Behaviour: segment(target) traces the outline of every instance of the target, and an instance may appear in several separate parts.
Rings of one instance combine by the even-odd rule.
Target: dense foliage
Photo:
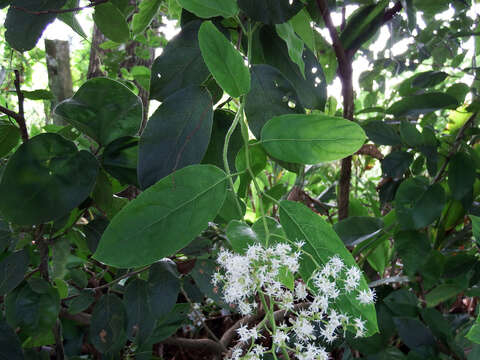
[[[0,135],[0,359],[341,359],[480,359],[480,318],[477,310],[480,293],[480,233],[479,68],[477,64],[479,25],[477,0],[42,0],[0,0],[5,17],[1,50],[6,59],[1,67]],[[74,55],[76,92],[50,109],[53,89],[37,89],[32,68],[45,54],[36,46],[46,27],[56,19],[68,24],[79,36],[87,37],[76,16],[89,8],[93,13],[94,35],[90,45]],[[164,19],[178,20],[179,33],[168,42],[159,30]],[[24,109],[34,102],[46,104],[45,119],[33,116]],[[331,84],[341,84],[341,97],[331,93]],[[161,49],[153,62],[148,63],[155,49]],[[360,61],[368,63],[358,75]]]

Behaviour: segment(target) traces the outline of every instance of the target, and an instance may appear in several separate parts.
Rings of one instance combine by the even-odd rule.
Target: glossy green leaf
[[[138,176],[140,185],[143,189],[147,188],[171,173],[188,165],[200,163],[207,149],[211,133],[213,118],[213,113],[211,96],[205,88],[193,86],[181,90],[166,99],[158,109],[154,112],[141,136],[139,145]]]
[[[140,2],[138,12],[133,15],[132,24],[132,33],[135,35],[143,33],[150,24],[151,22],[156,16],[162,1],[160,0],[144,0]]]
[[[311,109],[315,109],[323,111],[327,99],[326,88],[326,82],[323,69],[313,53],[308,48],[304,50],[302,57],[305,64],[305,74],[303,75],[297,65],[290,58],[286,44],[276,33],[275,29],[270,27],[264,26],[259,31],[259,38],[263,59],[257,62],[268,64],[278,69],[283,75],[287,79],[291,82],[303,107]]]
[[[95,298],[93,294],[89,292],[85,291],[83,291],[77,296],[67,301],[68,311],[71,314],[77,314],[85,310],[90,307],[90,306],[95,300]]]
[[[426,88],[433,87],[439,84],[445,80],[448,76],[448,74],[444,72],[440,71],[427,71],[415,75],[411,82],[412,87],[421,88]]]
[[[249,149],[249,164],[252,172],[254,176],[258,175],[267,165],[267,156],[264,149],[260,143],[254,143],[254,140],[251,140],[248,145]],[[235,165],[237,172],[243,172],[240,176],[240,184],[237,193],[240,197],[245,197],[247,188],[251,180],[251,176],[247,169],[246,155],[245,146],[243,146],[239,151],[236,157],[235,161]]]
[[[314,115],[285,115],[272,118],[263,128],[261,142],[267,152],[274,157],[284,161],[303,164],[316,164],[322,162],[341,159],[355,153],[363,144],[366,137],[364,132],[358,124],[341,118],[318,114]]]
[[[174,334],[182,325],[188,321],[188,315],[191,311],[191,306],[187,303],[179,303],[174,306],[172,311],[167,315],[159,319],[157,328],[154,331],[154,333],[149,340],[150,343],[157,343],[162,341]]]
[[[52,92],[47,90],[37,89],[39,90],[25,91],[21,91],[24,95],[25,99],[36,100],[49,100],[53,101],[55,98]]]
[[[446,200],[444,190],[440,184],[436,184],[429,186],[428,182],[422,178],[410,178],[402,182],[396,193],[395,200],[395,207],[398,220],[403,230],[415,229],[419,229],[430,224],[439,217],[443,209]]]
[[[130,37],[130,31],[125,17],[117,7],[110,2],[107,2],[102,4],[95,6],[95,11],[93,15],[93,19],[96,25],[106,37],[115,42],[120,43],[128,41]]]
[[[290,241],[306,241],[303,250],[310,254],[320,265],[328,262],[329,258],[335,255],[339,256],[347,266],[356,266],[356,263],[350,252],[346,249],[343,243],[329,224],[303,204],[297,202],[285,201],[280,201],[280,221]],[[374,305],[360,305],[358,301],[351,296],[341,295],[336,302],[338,306],[339,311],[344,311],[367,320],[366,327],[367,336],[372,335],[378,331],[376,313]],[[308,282],[312,274],[316,269],[315,263],[308,257],[302,257],[300,271],[300,273],[304,281]],[[359,289],[367,289],[367,284],[365,278],[362,276]]]
[[[246,210],[246,206],[244,202],[240,199],[238,197],[236,193],[230,189],[229,189],[224,203],[215,220],[216,223],[221,223],[225,224],[233,220],[240,220],[244,217]],[[238,208],[237,201],[239,202],[240,206],[240,211]]]
[[[8,219],[18,224],[28,225],[37,224],[56,219],[66,214],[85,200],[93,188],[98,170],[98,164],[95,158],[87,151],[78,151],[73,143],[56,134],[46,133],[35,136],[20,146],[16,152],[10,158],[0,183],[0,212]]]
[[[3,258],[0,262],[0,296],[4,296],[18,286],[23,280],[25,274],[28,268],[29,260],[28,254],[25,250],[21,250],[10,254]]]
[[[340,221],[334,225],[334,230],[346,246],[354,246],[377,235],[382,231],[383,226],[383,222],[380,218],[352,216],[348,218]]]
[[[472,327],[470,329],[466,336],[469,340],[475,343],[480,344],[480,315],[478,315],[476,320]]]
[[[476,169],[475,164],[472,159],[467,153],[459,152],[454,155],[450,161],[448,171],[448,184],[453,198],[460,201],[469,196],[471,196],[473,190],[473,186],[476,178]]]
[[[110,293],[102,296],[100,300],[95,306],[93,310],[90,326],[90,341],[97,350],[103,354],[116,354],[125,344],[127,339],[126,335],[127,317],[125,306],[118,296]]]
[[[217,270],[218,265],[216,261],[212,259],[197,259],[195,266],[190,273],[200,291],[208,298],[214,300],[216,304],[226,309],[230,308],[228,304],[222,299],[222,290],[221,285],[214,287],[211,280],[214,274]]]
[[[297,64],[301,73],[304,78],[305,76],[305,64],[302,56],[303,54],[304,44],[303,40],[298,37],[290,23],[286,22],[286,23],[275,25],[276,30],[278,35],[284,40],[286,44],[288,49],[288,53],[292,61]]]
[[[74,31],[79,35],[85,39],[88,38],[77,18],[75,12],[67,12],[65,13],[58,14],[57,19],[63,22],[69,26]],[[64,5],[62,9],[68,9],[75,8],[79,6],[79,0],[67,0],[66,4]]]
[[[238,12],[238,8],[236,0],[178,0],[178,3],[185,9],[201,18],[209,18],[219,16],[226,18],[234,17]]]
[[[123,184],[131,184],[136,185],[138,184],[137,175],[137,170],[138,148],[139,138],[135,137],[122,137],[115,140],[106,146],[101,158],[101,162],[102,166],[107,172],[118,180]]]
[[[305,111],[298,98],[295,90],[292,84],[282,74],[282,73],[272,66],[262,64],[252,66],[251,73],[252,80],[251,89],[246,98],[245,111],[250,129],[255,136],[259,139],[263,127],[268,120],[275,116],[286,114],[303,113]]]
[[[270,217],[265,217],[265,220],[267,227],[269,235],[269,244],[281,242],[286,242],[286,235],[282,227],[278,221],[274,218]],[[251,227],[256,234],[260,242],[265,246],[267,245],[267,231],[264,223],[263,218],[259,218]]]
[[[203,159],[202,158],[202,163],[215,165],[223,169],[224,168],[223,157],[223,149],[226,135],[235,117],[235,113],[229,110],[221,109],[214,110],[213,119],[212,130],[209,144]],[[230,169],[232,172],[234,168],[235,158],[238,152],[243,145],[243,138],[242,138],[240,125],[238,125],[232,135],[230,139],[227,157]]]
[[[206,80],[210,73],[204,62],[198,43],[198,32],[200,25],[200,21],[192,21],[185,26],[178,35],[168,42],[161,55],[156,58],[153,64],[151,74],[151,80],[150,97],[162,101],[180,89],[190,86],[196,86],[200,85]]]
[[[42,1],[34,0],[15,0],[15,7],[11,6],[9,7],[4,26],[6,27],[5,38],[11,47],[19,51],[25,51],[33,49],[40,38],[44,30],[48,24],[54,21],[56,17],[56,13],[38,14],[34,14],[30,13],[48,10],[54,10],[61,9],[67,0],[46,0]],[[28,9],[30,12],[19,9],[19,8]]]
[[[55,113],[79,130],[92,138],[100,144],[104,146],[117,139],[124,136],[133,136],[138,132],[142,119],[143,110],[141,99],[124,85],[117,81],[107,78],[93,78],[83,84],[71,99],[68,99],[60,103],[55,109]]]
[[[168,315],[174,307],[180,290],[180,284],[176,268],[176,264],[170,259],[165,259],[154,264],[149,270],[148,285],[148,298],[152,308],[152,312],[155,317],[158,318]]]
[[[245,253],[249,246],[260,243],[260,241],[257,235],[250,226],[245,223],[241,221],[236,220],[232,220],[228,225],[226,229],[226,235],[227,239],[235,252],[242,254]]]
[[[280,24],[286,22],[301,10],[304,6],[300,0],[292,0],[294,1],[286,0],[238,0],[238,5],[245,14],[252,19],[267,24]]]
[[[405,344],[411,349],[418,349],[422,347],[431,346],[435,345],[435,340],[430,330],[422,323],[418,319],[414,318],[406,317],[395,317],[393,320],[398,330],[399,335]]]
[[[250,74],[242,56],[215,26],[211,21],[207,21],[201,24],[198,36],[202,56],[208,68],[217,82],[227,93],[233,97],[238,97],[247,93],[250,89]]]
[[[417,315],[419,307],[418,306],[418,300],[416,296],[411,292],[405,288],[401,288],[390,293],[384,300],[385,305],[396,315],[405,316],[411,316],[413,317]]]
[[[225,173],[216,167],[208,165],[197,165],[184,168],[164,178],[149,188],[123,208],[115,217],[104,232],[94,256],[96,260],[116,267],[125,268],[147,265],[159,260],[164,257],[173,255],[194,239],[215,217],[222,206],[226,196],[227,184]]]
[[[1,158],[8,154],[18,143],[20,139],[20,133],[19,128],[13,125],[4,122],[0,122],[0,158]]]
[[[456,98],[448,94],[436,92],[433,92],[424,94],[408,96],[398,101],[387,109],[387,113],[397,116],[404,116],[409,115],[411,116],[423,114],[427,114],[434,111],[444,109],[455,109],[459,104]]]
[[[370,121],[366,124],[363,127],[369,139],[376,144],[381,145],[392,145],[392,146],[401,144],[401,139],[398,133],[393,126],[386,123],[382,121]]]
[[[2,319],[0,319],[0,359],[11,360],[23,360],[25,359],[20,341],[13,329]]]
[[[408,170],[413,160],[413,153],[408,153],[404,151],[394,151],[387,155],[381,162],[382,171],[386,176],[396,178],[402,177],[404,173]]]

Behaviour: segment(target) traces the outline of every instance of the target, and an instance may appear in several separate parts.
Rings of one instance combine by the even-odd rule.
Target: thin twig
[[[28,141],[28,133],[25,120],[24,113],[24,95],[20,87],[20,74],[18,70],[14,70],[15,78],[14,83],[18,100],[18,113],[15,112],[5,107],[0,106],[0,111],[6,115],[14,119],[18,125],[20,129],[22,140],[24,143]]]
[[[91,3],[88,5],[80,7],[65,9],[59,9],[37,10],[32,10],[14,5],[11,5],[13,8],[27,13],[30,14],[36,15],[55,14],[60,14],[73,12],[77,12],[85,9],[94,7],[101,4],[109,2],[111,0],[91,0]]]

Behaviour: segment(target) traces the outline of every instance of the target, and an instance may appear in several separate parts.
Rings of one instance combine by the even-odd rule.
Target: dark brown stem
[[[108,2],[110,0],[91,0],[91,4],[81,7],[72,8],[66,9],[58,9],[40,10],[36,11],[14,5],[11,5],[13,8],[27,13],[35,15],[56,14],[68,13],[72,12],[76,12],[89,8]]]
[[[56,325],[55,325],[53,330],[55,339],[55,350],[56,354],[55,359],[60,360],[64,360],[65,358],[65,353],[63,344],[62,333],[62,329],[60,320],[57,317]]]
[[[5,107],[0,106],[0,111],[6,115],[14,119],[18,125],[20,129],[22,139],[23,143],[28,141],[28,133],[25,120],[24,113],[24,97],[23,93],[20,88],[20,74],[18,70],[15,70],[15,79],[14,83],[18,100],[18,113],[15,112]]]

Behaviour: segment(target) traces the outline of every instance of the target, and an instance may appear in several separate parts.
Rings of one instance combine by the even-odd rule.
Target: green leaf
[[[171,40],[168,43],[160,56],[156,58],[153,64],[151,74],[151,80],[150,97],[161,101],[177,91],[188,86],[196,86],[200,85],[206,80],[209,75],[209,71],[204,62],[198,43],[198,32],[200,25],[200,21],[192,21],[182,28],[181,32]]]
[[[127,335],[130,340],[135,340],[139,343],[143,343],[153,332],[155,325],[155,318],[152,313],[151,305],[148,296],[148,283],[144,280],[136,278],[130,281],[126,287],[123,299],[127,315]]]
[[[38,90],[28,91],[21,90],[24,95],[25,99],[36,100],[54,100],[55,98],[51,91],[39,89]]]
[[[214,287],[211,281],[214,274],[217,270],[218,265],[216,261],[212,259],[197,259],[194,267],[190,274],[194,280],[196,285],[207,298],[214,300],[216,304],[226,309],[230,308],[228,304],[222,299],[222,292],[221,287]]]
[[[145,129],[142,134],[139,145],[138,176],[140,185],[143,189],[147,188],[174,171],[189,165],[200,163],[207,149],[209,143],[213,119],[213,113],[211,96],[205,88],[193,86],[181,90],[167,98],[150,118]]]
[[[23,280],[25,274],[28,268],[29,260],[28,254],[25,250],[21,250],[10,254],[3,258],[0,262],[0,296],[3,296],[10,292],[18,286]]]
[[[5,38],[9,45],[13,48],[21,52],[33,49],[40,38],[47,25],[55,20],[56,13],[38,14],[33,14],[30,12],[39,12],[47,10],[57,10],[62,8],[67,0],[46,0],[42,1],[34,0],[15,0],[15,7],[9,6],[4,26],[6,27]],[[27,9],[28,11],[18,9],[20,8]]]
[[[109,2],[95,6],[95,11],[93,15],[93,19],[95,23],[104,35],[111,40],[118,43],[122,43],[128,41],[130,37],[130,31],[125,17],[122,13],[116,6]]]
[[[478,315],[476,320],[474,324],[466,335],[467,339],[475,343],[480,344],[480,315]]]
[[[0,122],[0,158],[1,158],[8,154],[18,143],[20,139],[20,132],[19,128],[13,125],[4,122]]]
[[[385,175],[389,177],[398,178],[402,177],[404,173],[408,170],[413,160],[413,153],[408,153],[404,151],[394,151],[387,155],[381,162],[382,171]]]
[[[391,310],[394,314],[404,316],[416,316],[418,312],[418,300],[416,296],[405,288],[401,288],[390,293],[384,300],[385,305]]]
[[[427,71],[415,75],[411,82],[412,87],[419,88],[426,88],[433,87],[441,83],[448,77],[447,73],[440,71]]]
[[[290,23],[286,22],[286,23],[275,25],[276,30],[278,35],[284,40],[286,44],[288,49],[288,53],[292,61],[297,64],[302,75],[305,79],[305,64],[302,55],[303,55],[304,43],[295,33],[294,29]]]
[[[90,341],[97,350],[103,354],[116,354],[125,344],[127,339],[126,335],[127,317],[126,311],[123,302],[117,297],[119,296],[110,293],[102,296],[100,300],[95,306],[92,313],[90,328]]]
[[[265,217],[266,222],[268,230],[270,236],[269,239],[269,243],[277,243],[286,241],[286,235],[282,227],[278,221],[274,218],[270,217]],[[267,246],[266,231],[264,222],[262,217],[252,225],[252,229],[256,234],[260,242],[265,246]]]
[[[423,178],[416,177],[405,180],[398,189],[395,196],[395,207],[398,220],[403,230],[415,229],[419,229],[430,224],[440,216],[446,201],[445,196],[445,192],[440,184],[436,184],[429,186],[428,182]]]
[[[83,84],[71,99],[68,99],[60,103],[55,109],[55,113],[71,124],[79,130],[92,138],[100,144],[104,146],[117,139],[124,136],[132,136],[136,134],[139,129],[142,119],[143,109],[141,99],[131,91],[124,85],[117,81],[106,78],[93,78]]]
[[[363,127],[369,139],[376,144],[381,145],[391,145],[393,146],[401,144],[401,139],[398,133],[393,126],[386,123],[378,120],[379,121],[370,121],[366,124]]]
[[[459,152],[454,155],[449,164],[448,173],[448,184],[453,198],[460,201],[472,195],[473,187],[476,177],[476,169],[474,161],[467,153]]]
[[[470,214],[469,217],[470,218],[472,223],[472,227],[473,235],[478,245],[479,244],[480,246],[480,217],[476,216]]]
[[[245,14],[252,19],[267,24],[280,24],[286,22],[301,10],[304,6],[300,0],[238,0],[238,5]]]
[[[210,18],[212,17],[221,16],[225,18],[229,18],[235,16],[238,12],[238,8],[237,4],[235,0],[178,0],[178,3],[185,9],[201,18]]]
[[[218,215],[215,220],[216,223],[222,223],[226,224],[232,220],[240,220],[244,217],[246,210],[246,205],[242,200],[238,198],[236,193],[230,189],[229,189],[224,203]],[[238,208],[237,201],[240,203],[241,211]]]
[[[435,344],[435,340],[430,330],[422,323],[416,318],[404,317],[394,317],[393,320],[398,330],[398,334],[405,344],[407,346],[411,349],[418,349],[422,347],[432,346]]]
[[[137,175],[137,168],[138,148],[139,138],[135,137],[122,137],[115,140],[106,146],[101,158],[101,162],[102,166],[107,172],[118,180],[123,184],[129,184],[136,185],[138,184]]]
[[[88,38],[82,27],[78,21],[76,17],[76,13],[74,12],[68,12],[64,13],[58,14],[57,18],[69,26],[78,34],[85,39],[87,39]],[[75,8],[79,6],[79,0],[67,0],[66,4],[64,5],[62,9],[68,9]]]
[[[268,65],[261,64],[252,66],[251,71],[251,91],[246,95],[245,107],[245,111],[250,129],[258,140],[260,137],[261,131],[266,122],[275,116],[286,114],[304,113],[305,111],[298,98],[295,90],[292,84],[275,68]]]
[[[334,225],[334,230],[346,246],[354,246],[377,235],[382,231],[383,226],[383,222],[380,218],[364,217],[359,217],[353,216],[340,221]]]
[[[429,238],[426,233],[414,231],[402,231],[395,234],[395,248],[403,262],[406,275],[413,276],[425,264],[428,259],[431,249]]]
[[[0,319],[0,358],[7,360],[24,360],[24,356],[21,344],[19,339],[13,329],[2,319]]]
[[[302,240],[306,242],[303,249],[315,259],[320,265],[328,262],[329,258],[335,255],[339,256],[347,266],[356,266],[355,260],[330,225],[326,223],[323,219],[301,203],[288,201],[280,201],[280,221],[290,241],[298,241]],[[341,295],[337,302],[339,311],[343,312],[347,312],[353,316],[359,316],[367,320],[366,329],[366,337],[378,332],[376,313],[374,305],[362,305],[351,296]],[[312,274],[316,269],[316,266],[309,257],[303,257],[301,261],[300,274],[307,283]],[[359,289],[363,290],[368,288],[365,278],[362,276]]]
[[[180,284],[176,268],[176,264],[170,259],[165,259],[154,264],[149,270],[148,285],[148,300],[151,305],[153,314],[156,318],[160,318],[169,314],[174,307],[177,300],[180,289]]]
[[[212,130],[209,144],[203,159],[202,158],[202,163],[215,165],[220,168],[224,169],[223,156],[223,149],[226,135],[233,122],[235,115],[235,113],[229,110],[221,109],[214,110],[213,119]],[[230,169],[233,172],[235,159],[236,155],[243,145],[243,138],[242,138],[240,126],[237,126],[230,139],[227,157]]]
[[[70,314],[77,314],[85,310],[90,307],[91,304],[95,301],[95,297],[90,292],[84,291],[77,296],[72,299],[67,301],[68,310]]]
[[[425,299],[426,303],[429,308],[435,307],[441,303],[454,297],[464,290],[463,288],[455,284],[441,284],[436,287],[426,294]]]
[[[316,50],[314,33],[311,24],[312,20],[306,9],[304,8],[293,17],[289,21],[295,32],[302,39],[306,46],[308,46],[311,51],[315,52]]]
[[[133,15],[132,24],[132,34],[136,35],[144,32],[151,22],[156,16],[162,1],[160,0],[144,0],[140,2],[138,12]]]
[[[26,283],[11,293],[7,295],[5,303],[6,309],[7,322],[14,328],[21,327],[23,335],[32,336],[32,341],[38,344],[37,346],[52,344],[48,342],[41,342],[49,339],[42,335],[50,332],[52,328],[56,323],[60,308],[60,300],[58,291],[44,280],[37,278],[38,282],[42,284],[42,292],[35,291],[30,284]]]
[[[408,96],[395,103],[387,109],[387,113],[397,116],[404,116],[408,115],[413,116],[423,114],[427,114],[434,111],[444,109],[454,109],[459,106],[458,100],[454,97],[444,93],[433,92],[424,94]]]
[[[305,75],[301,73],[299,67],[290,58],[286,44],[277,34],[274,28],[264,26],[259,31],[259,38],[264,59],[258,62],[268,64],[278,69],[293,85],[301,103],[305,108],[322,110],[323,112],[327,98],[326,87],[327,85],[322,67],[313,53],[308,48],[304,50],[302,57],[305,64]]]
[[[14,239],[13,234],[10,228],[8,223],[6,222],[1,218],[0,219],[0,253],[2,253],[7,249],[14,243]]]
[[[158,326],[149,340],[149,343],[157,343],[162,341],[174,334],[188,319],[188,315],[191,311],[191,306],[187,303],[179,303],[174,306],[172,311],[167,315],[158,320]]]
[[[313,115],[298,115],[285,115],[276,117],[267,122],[262,131],[262,144],[267,152],[274,157],[284,161],[303,164],[316,164],[322,162],[341,159],[354,153],[362,146],[365,140],[365,133],[359,125],[346,119],[319,114]]]
[[[217,28],[210,20],[202,23],[198,34],[199,44],[203,58],[208,68],[217,82],[227,93],[233,97],[238,97],[247,93],[250,89],[250,74],[248,68],[245,64],[242,56]]]
[[[27,225],[38,224],[56,219],[66,214],[85,200],[93,188],[98,170],[98,163],[94,156],[86,151],[78,151],[73,143],[56,134],[46,133],[33,137],[26,143],[22,144],[10,158],[0,183],[0,211],[8,219],[18,224]]]
[[[260,241],[257,235],[250,226],[245,223],[241,221],[235,220],[231,220],[226,229],[226,235],[227,239],[235,252],[242,254],[244,254],[250,245],[258,244]]]
[[[216,216],[223,204],[226,194],[227,182],[225,173],[216,167],[208,165],[196,165],[183,168],[157,182],[128,204],[115,216],[103,234],[97,249],[93,257],[97,260],[116,267],[125,268],[136,267],[150,264],[164,257],[173,255],[193,240]]]

